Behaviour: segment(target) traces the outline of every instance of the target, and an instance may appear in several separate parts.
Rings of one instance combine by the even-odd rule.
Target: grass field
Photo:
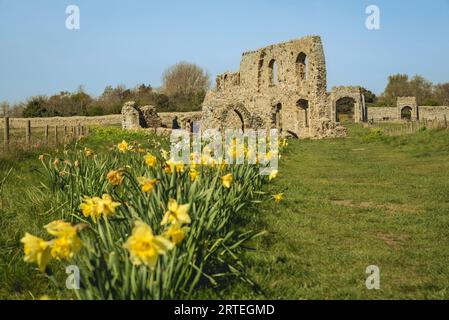
[[[311,141],[290,141],[288,149],[282,157],[279,177],[263,191],[271,193],[285,192],[285,199],[279,205],[270,200],[247,209],[247,215],[235,228],[267,230],[267,234],[248,245],[256,250],[247,251],[244,258],[249,274],[259,286],[258,290],[237,282],[218,288],[205,288],[198,291],[198,298],[211,298],[328,299],[449,299],[449,158],[449,132],[429,130],[399,137],[387,137],[378,132],[354,126],[350,128],[350,137],[346,139]],[[44,277],[36,273],[33,267],[23,262],[19,240],[27,230],[39,236],[42,225],[57,217],[57,208],[52,208],[50,196],[39,187],[37,152],[19,153],[0,157],[0,291],[0,298],[32,298],[52,293],[53,288]],[[381,269],[381,290],[367,290],[365,286],[365,268],[370,265],[376,265]],[[104,137],[91,136],[86,143],[98,148],[105,144]]]

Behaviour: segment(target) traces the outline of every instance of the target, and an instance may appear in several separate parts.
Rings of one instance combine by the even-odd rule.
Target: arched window
[[[297,106],[303,114],[304,124],[304,125],[307,129],[309,126],[308,112],[309,104],[308,100],[302,99],[301,99],[297,101]]]
[[[297,76],[300,81],[307,80],[308,74],[307,56],[306,55],[306,54],[302,52],[298,54],[296,61],[296,72]]]
[[[277,85],[278,83],[278,65],[275,59],[271,60],[268,66],[269,68],[269,84],[272,85]]]

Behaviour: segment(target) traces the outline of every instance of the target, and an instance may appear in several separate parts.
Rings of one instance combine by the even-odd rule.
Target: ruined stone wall
[[[160,117],[162,122],[162,126],[169,128],[173,127],[172,126],[172,121],[175,116],[179,117],[178,118],[178,122],[181,127],[181,128],[185,128],[186,121],[189,119],[192,121],[200,122],[201,121],[202,113],[201,111],[198,111],[194,112],[162,112],[158,113]]]
[[[284,134],[288,133],[302,137],[317,137],[331,135],[328,131],[333,130],[335,124],[331,124],[331,111],[327,104],[328,100],[326,78],[326,67],[323,46],[319,36],[308,36],[300,39],[270,46],[257,50],[243,53],[239,71],[234,73],[228,72],[218,76],[216,82],[216,88],[208,92],[203,103],[202,123],[210,128],[230,127],[239,128],[281,128]]]
[[[441,121],[445,119],[449,120],[449,106],[419,106],[418,108],[419,120],[436,120]]]
[[[367,120],[376,122],[383,121],[394,121],[398,119],[397,107],[367,107]]]

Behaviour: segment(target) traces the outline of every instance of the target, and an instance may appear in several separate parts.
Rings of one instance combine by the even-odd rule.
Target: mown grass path
[[[354,127],[349,139],[313,141],[292,141],[286,153],[282,158],[279,178],[265,191],[273,193],[285,191],[285,199],[281,204],[267,203],[253,210],[253,227],[268,230],[267,234],[255,244],[257,251],[247,253],[249,271],[264,293],[260,295],[241,285],[231,286],[223,296],[230,298],[308,299],[381,299],[420,298],[448,299],[449,292],[449,132],[424,132],[402,137],[371,137],[364,131]],[[377,265],[380,269],[380,290],[368,290],[365,285],[366,277],[365,271],[368,265]]]

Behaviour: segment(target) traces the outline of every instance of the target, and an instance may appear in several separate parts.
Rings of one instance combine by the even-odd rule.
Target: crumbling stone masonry
[[[126,129],[147,128],[157,128],[162,126],[162,121],[158,114],[157,114],[155,106],[143,106],[139,107],[134,101],[130,101],[126,102],[121,111],[122,115],[122,128]]]
[[[258,50],[243,53],[239,72],[227,72],[217,77],[215,89],[208,92],[203,103],[202,127],[215,128],[279,128],[284,135],[290,135],[302,137],[323,137],[341,135],[345,135],[345,129],[337,124],[329,103],[329,95],[327,91],[325,58],[321,38],[317,36],[308,36],[300,39],[269,46]],[[332,101],[340,96],[340,90],[336,90],[334,95],[330,95]],[[351,96],[357,96],[360,92],[350,90]]]

